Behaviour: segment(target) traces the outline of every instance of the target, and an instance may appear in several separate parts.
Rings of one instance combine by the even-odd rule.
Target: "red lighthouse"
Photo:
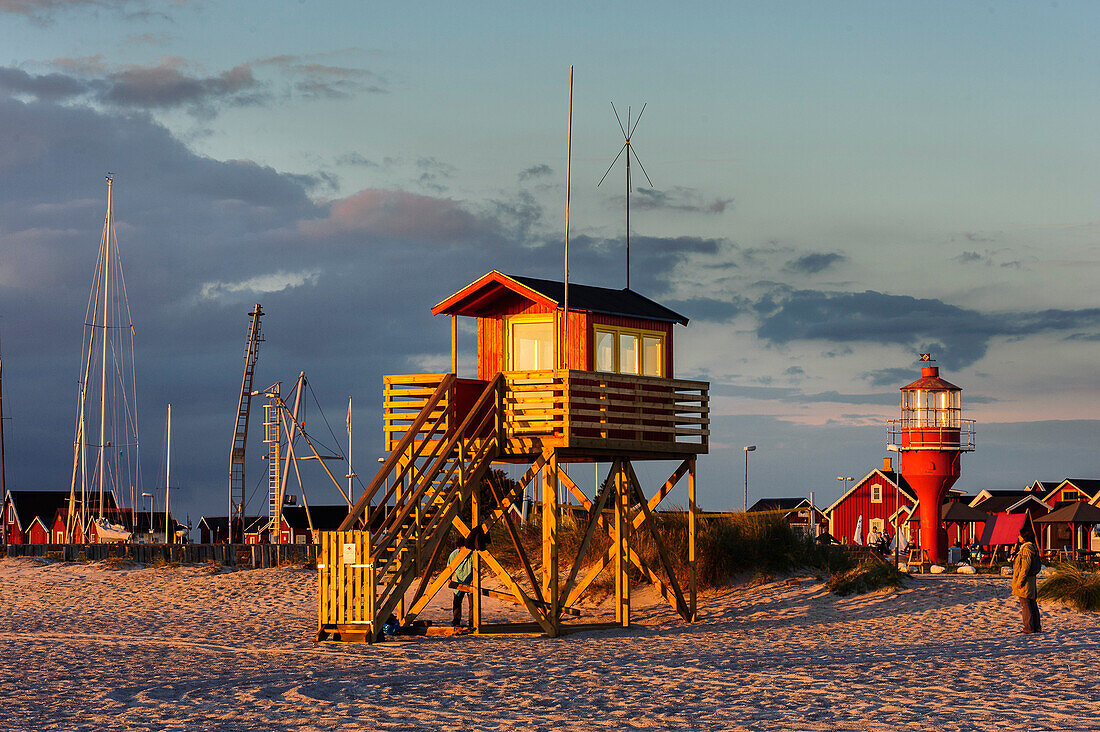
[[[892,448],[904,455],[900,472],[917,494],[920,510],[920,545],[932,562],[943,563],[947,560],[946,535],[940,531],[940,511],[946,492],[960,476],[960,453],[974,450],[974,421],[961,419],[961,389],[941,378],[937,366],[923,366],[920,379],[902,387],[901,420],[889,420],[887,435]],[[930,360],[927,355],[922,354],[922,360]]]

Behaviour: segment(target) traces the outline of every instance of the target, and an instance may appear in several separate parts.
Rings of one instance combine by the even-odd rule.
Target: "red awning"
[[[981,545],[1012,545],[1016,544],[1020,532],[1027,518],[1026,512],[1018,514],[999,514],[990,517],[986,524],[981,541]]]

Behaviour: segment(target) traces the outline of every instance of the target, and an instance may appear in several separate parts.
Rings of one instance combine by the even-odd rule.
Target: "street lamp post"
[[[744,509],[747,514],[748,479],[748,453],[757,450],[756,445],[748,445],[743,448],[745,457],[744,458],[745,462],[744,473]]]
[[[847,492],[847,485],[848,481],[854,480],[854,478],[850,476],[846,477],[842,476],[837,476],[836,479],[843,482],[844,486],[843,487],[843,491],[845,495]]]
[[[896,487],[894,492],[895,498],[895,508],[893,520],[894,528],[894,566],[897,567],[899,563],[899,552],[900,552],[898,528],[898,521],[900,509],[900,490]],[[887,445],[887,450],[891,452],[896,452],[898,456],[898,464],[895,470],[895,475],[898,479],[895,483],[900,483],[901,466],[900,465],[902,453],[898,445],[892,443]]]
[[[148,532],[151,533],[152,531],[152,494],[144,492],[141,495],[144,503],[146,498],[149,498],[149,523]]]

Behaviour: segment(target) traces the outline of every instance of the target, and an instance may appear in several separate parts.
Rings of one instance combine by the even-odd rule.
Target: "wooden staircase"
[[[419,577],[423,579],[460,513],[484,478],[499,450],[498,405],[502,378],[493,379],[458,424],[451,397],[454,375],[446,375],[351,510],[339,531],[327,535],[322,546],[319,641],[330,635],[335,637],[363,635],[369,643],[391,614],[402,615],[405,593]],[[422,580],[417,596],[425,589]]]

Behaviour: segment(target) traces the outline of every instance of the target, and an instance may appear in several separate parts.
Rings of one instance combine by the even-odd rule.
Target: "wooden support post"
[[[473,632],[478,633],[481,627],[482,597],[482,580],[481,573],[482,563],[479,543],[479,537],[474,536],[475,550],[472,556],[472,582],[475,589],[471,596],[471,608]],[[480,509],[480,480],[471,489],[471,526],[477,527],[481,524]]]
[[[558,481],[558,460],[556,452],[552,452],[546,461],[543,470],[542,493],[543,577],[543,595],[549,606],[548,618],[552,623],[554,632],[551,636],[556,636],[560,621],[559,617],[560,591],[558,573],[558,508],[557,503]]]
[[[616,502],[615,525],[615,539],[617,548],[615,564],[616,574],[617,604],[616,620],[624,628],[629,627],[630,619],[629,549],[630,527],[629,507],[631,503],[629,485],[625,467],[626,462],[624,459],[615,473],[615,494]]]
[[[697,574],[696,539],[697,516],[696,493],[696,461],[693,456],[689,461],[688,486],[688,501],[689,505],[688,522],[688,554],[689,576],[689,604],[690,622],[697,622]]]
[[[451,373],[457,375],[457,362],[458,358],[457,351],[457,315],[451,315]]]

